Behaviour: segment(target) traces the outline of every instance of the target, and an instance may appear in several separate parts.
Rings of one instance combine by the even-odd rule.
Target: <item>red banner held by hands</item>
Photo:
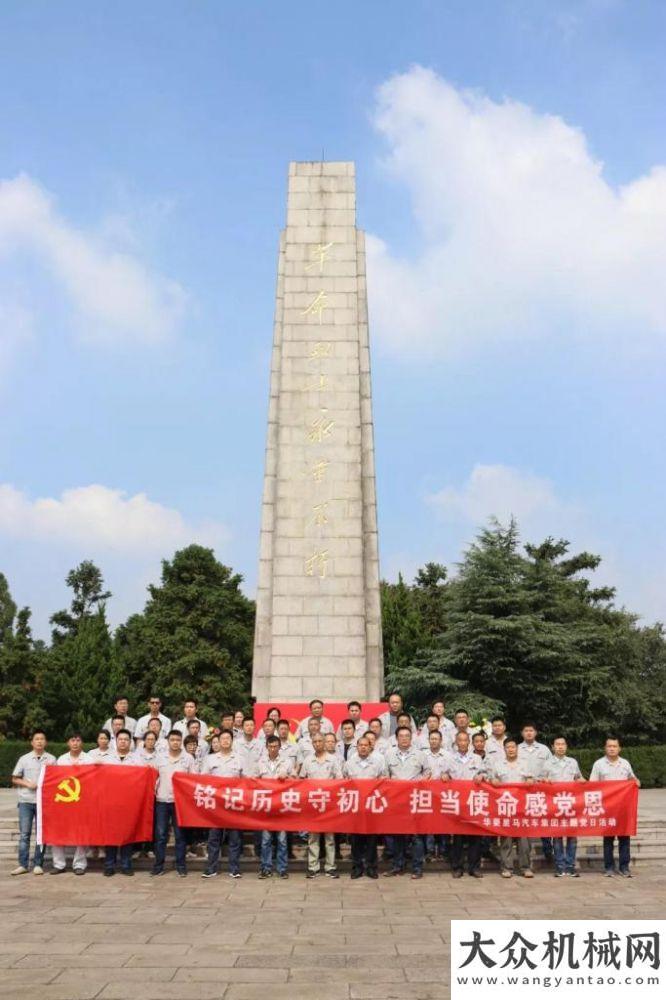
[[[219,778],[208,775],[175,774],[173,783],[178,821],[182,826],[371,834],[443,833],[523,837],[635,835],[637,818],[638,788],[634,782],[584,782],[517,784],[494,786],[486,782],[463,781],[325,780],[271,780]]]
[[[71,767],[52,765],[45,767],[38,797],[38,839],[40,843],[58,846],[84,845],[119,846],[129,843],[153,840],[153,815],[156,772],[151,767],[97,764]]]

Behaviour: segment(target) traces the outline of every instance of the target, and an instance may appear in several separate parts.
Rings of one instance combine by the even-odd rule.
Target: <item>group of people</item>
[[[435,700],[421,728],[405,710],[400,694],[390,694],[386,711],[373,719],[363,720],[363,706],[356,700],[346,704],[347,716],[337,729],[326,716],[324,702],[314,698],[309,704],[309,714],[294,731],[277,708],[270,709],[258,730],[254,719],[241,712],[222,713],[219,726],[210,728],[199,716],[196,699],[185,700],[182,718],[173,723],[162,712],[162,699],[153,695],[148,702],[149,711],[137,720],[130,716],[127,697],[117,697],[113,713],[98,731],[95,748],[85,751],[80,733],[70,733],[67,752],[56,758],[47,751],[47,736],[41,729],[33,732],[30,751],[18,758],[12,780],[18,791],[19,828],[18,866],[11,874],[20,875],[30,871],[30,840],[36,814],[36,796],[40,771],[49,763],[68,767],[85,764],[154,767],[155,773],[154,843],[143,847],[153,855],[152,877],[164,875],[168,836],[173,830],[176,874],[187,876],[187,854],[196,853],[196,842],[205,843],[206,861],[203,879],[219,875],[222,842],[227,841],[229,877],[241,878],[242,831],[231,829],[194,830],[179,827],[174,806],[173,774],[197,773],[228,778],[313,779],[472,780],[500,785],[520,782],[585,780],[563,736],[556,736],[549,746],[538,741],[536,725],[525,721],[519,739],[509,733],[502,717],[492,718],[489,729],[471,726],[468,712],[460,708],[448,719],[443,699]],[[512,878],[516,851],[518,874],[532,879],[533,839],[504,836],[497,838],[439,834],[425,836],[352,834],[351,840],[351,879],[378,877],[378,845],[384,840],[385,877],[402,876],[410,865],[412,879],[422,879],[425,862],[439,858],[449,862],[453,877],[482,878],[482,857],[499,860],[501,877]],[[285,831],[265,831],[253,836],[260,878],[287,877],[293,837]],[[325,876],[338,879],[339,838],[333,833],[303,833],[307,841],[307,879],[320,876],[323,845]],[[620,755],[620,740],[610,736],[590,775],[590,781],[634,780],[640,784],[629,762]],[[554,864],[556,877],[576,876],[576,838],[542,838],[544,856]],[[603,837],[604,874],[630,877],[630,837],[618,837],[618,870],[614,858],[615,836]],[[134,875],[132,859],[141,844],[104,847],[104,875]],[[90,845],[74,845],[72,868],[77,875],[85,874]],[[65,848],[53,846],[51,874],[63,873],[66,867]],[[32,873],[43,874],[44,846],[35,844]]]

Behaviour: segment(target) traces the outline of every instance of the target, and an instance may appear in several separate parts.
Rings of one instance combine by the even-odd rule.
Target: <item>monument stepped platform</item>
[[[653,865],[666,866],[666,789],[649,789],[640,791],[638,833],[632,840],[632,862],[638,869],[645,869]],[[11,789],[0,789],[0,869],[6,870],[16,864],[18,832],[18,821],[15,792]],[[602,869],[602,842],[600,838],[586,838],[579,838],[577,855],[580,871]],[[291,869],[296,872],[305,870],[305,848],[297,837],[294,849],[295,859],[290,862]],[[243,868],[249,872],[256,871],[257,864],[248,833],[243,855]],[[349,870],[348,847],[344,844],[342,850],[343,857],[339,864],[340,871],[345,873]],[[203,870],[205,859],[201,858],[188,858],[188,865],[192,871]],[[149,869],[152,863],[149,858],[139,857],[134,860],[137,870]],[[535,846],[535,868],[541,868],[544,864],[541,854],[540,841]],[[442,870],[444,866],[439,862],[434,862],[427,870]],[[490,862],[484,862],[484,869],[491,871],[497,867]],[[91,868],[101,867],[101,861],[91,860]]]

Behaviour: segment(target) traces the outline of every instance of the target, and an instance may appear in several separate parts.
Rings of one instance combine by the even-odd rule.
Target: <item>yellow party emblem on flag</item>
[[[76,777],[71,776],[61,781],[57,786],[57,791],[54,797],[55,802],[69,803],[78,802],[80,798],[81,787],[80,782]]]

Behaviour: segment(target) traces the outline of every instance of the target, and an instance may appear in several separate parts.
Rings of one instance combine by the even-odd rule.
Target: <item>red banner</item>
[[[470,781],[321,780],[271,780],[219,778],[208,775],[174,774],[174,790],[178,821],[182,826],[373,834],[447,833],[525,837],[636,835],[638,788],[634,782],[586,782],[495,785]]]
[[[38,797],[38,818],[37,835],[40,843],[58,846],[84,845],[103,846],[118,846],[129,843],[153,840],[153,814],[156,773],[152,767],[98,764],[70,767],[51,765],[44,769]]]
[[[311,715],[309,703],[256,702],[253,711],[257,728],[259,728],[267,716],[269,709],[277,707],[280,711],[281,717],[289,720],[291,732],[295,732],[300,722]],[[330,720],[336,729],[349,714],[346,702],[324,702],[324,717]],[[361,716],[366,722],[388,710],[388,704],[384,702],[367,702],[362,704]]]

